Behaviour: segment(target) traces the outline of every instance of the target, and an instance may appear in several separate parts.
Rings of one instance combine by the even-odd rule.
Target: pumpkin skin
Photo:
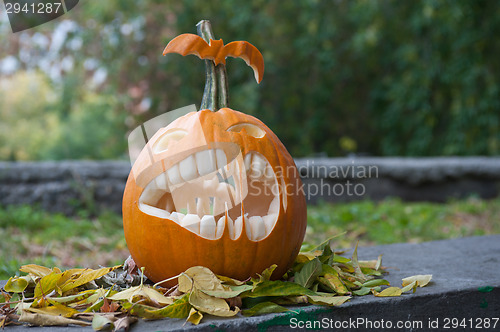
[[[166,127],[159,130],[149,141],[134,164],[126,185],[123,201],[123,223],[126,241],[132,257],[138,266],[144,267],[146,276],[153,281],[157,282],[176,276],[191,267],[199,265],[207,267],[217,274],[243,280],[261,272],[273,264],[277,265],[273,278],[280,278],[292,264],[300,249],[306,231],[306,205],[301,181],[293,160],[283,145],[273,132],[259,120],[252,116],[227,108],[223,108],[215,112],[206,109],[198,112],[193,112],[179,118]],[[266,158],[276,177],[279,190],[279,212],[273,230],[260,240],[250,240],[245,231],[248,218],[244,218],[243,230],[238,238],[231,239],[227,223],[219,239],[208,239],[192,232],[169,218],[162,218],[143,212],[139,206],[139,201],[148,183],[184,158],[206,147],[213,148],[218,146],[229,156],[235,154],[234,147],[244,156],[250,153],[258,153]],[[154,146],[171,129],[181,129],[186,131],[187,135],[169,147],[166,151],[155,153]],[[262,137],[251,137],[245,129],[239,132],[227,131],[238,124],[248,124],[256,126],[266,134]],[[259,209],[259,196],[252,197],[252,204],[243,204],[244,213],[252,214],[252,208]],[[176,285],[176,279],[164,283],[165,287]]]

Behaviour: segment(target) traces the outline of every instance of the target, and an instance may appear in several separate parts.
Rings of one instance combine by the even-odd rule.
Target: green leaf
[[[366,282],[369,278],[366,277],[362,271],[358,261],[357,251],[358,243],[357,243],[353,252],[351,260],[352,261],[352,265],[354,269],[354,274],[355,272],[356,279],[362,282]]]
[[[353,294],[360,296],[364,296],[370,294],[371,290],[372,289],[365,287],[363,287],[358,290],[352,291]]]
[[[295,278],[294,282],[306,288],[311,287],[315,280],[321,274],[322,270],[322,265],[319,259],[315,258],[304,265],[304,266],[300,271],[295,274]]]
[[[226,299],[235,297],[246,291],[253,289],[253,286],[249,285],[241,285],[239,286],[229,286],[231,290],[201,290],[206,294],[215,297],[222,298]]]
[[[127,301],[123,301],[121,302],[124,309],[129,311],[133,315],[135,315],[145,319],[152,320],[160,319],[168,317],[171,318],[179,318],[183,319],[188,317],[190,310],[192,306],[189,302],[189,294],[185,294],[183,297],[177,300],[172,304],[160,309],[156,309],[152,307],[144,305],[138,304],[133,304]]]
[[[336,253],[333,257],[333,262],[344,264],[352,262],[351,261],[351,259],[343,257],[344,256],[336,255]]]
[[[272,302],[263,302],[256,305],[249,309],[241,311],[243,315],[249,317],[254,316],[271,313],[280,313],[285,312],[290,310],[286,308]]]
[[[374,280],[370,280],[364,283],[363,284],[362,286],[370,288],[372,287],[385,285],[389,286],[390,284],[387,280],[383,279],[372,279]]]
[[[313,304],[319,305],[338,306],[344,303],[352,297],[348,296],[314,296],[308,295],[307,297],[309,298],[309,302]]]
[[[411,290],[413,290],[413,292],[414,294],[418,285],[418,281],[416,280],[415,279],[412,283],[408,284],[402,288],[402,292],[404,293],[407,292]]]
[[[275,263],[268,268],[263,271],[262,274],[258,274],[259,276],[259,278],[252,278],[251,280],[253,284],[253,288],[254,288],[259,284],[265,281],[269,281],[272,274],[275,269],[276,269],[277,265]]]
[[[255,290],[242,293],[240,297],[252,297],[275,296],[287,296],[310,295],[316,295],[316,293],[298,284],[290,282],[282,281],[267,281],[257,286]]]

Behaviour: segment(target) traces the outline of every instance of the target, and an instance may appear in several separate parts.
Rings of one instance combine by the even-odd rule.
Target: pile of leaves
[[[406,292],[415,292],[417,286],[426,286],[432,275],[415,276],[403,279],[402,287],[390,287],[389,282],[381,277],[388,271],[382,265],[382,257],[371,261],[358,261],[356,247],[351,258],[342,257],[343,252],[335,252],[331,249],[330,240],[326,242],[310,251],[299,254],[291,270],[279,280],[270,280],[276,265],[271,266],[253,278],[243,281],[217,275],[207,268],[199,266],[192,267],[175,277],[179,281],[175,287],[167,289],[147,281],[130,258],[121,266],[106,267],[95,270],[89,269],[71,269],[63,271],[56,267],[52,269],[34,264],[21,266],[20,271],[28,274],[10,278],[0,294],[0,328],[12,324],[25,324],[45,326],[72,324],[90,326],[95,330],[111,329],[116,330],[126,329],[139,318],[150,320],[168,318],[184,319],[193,324],[199,324],[204,315],[231,317],[238,315],[250,316],[289,311],[286,305],[313,304],[331,306],[339,306],[353,297],[371,294],[375,296],[398,296]]]

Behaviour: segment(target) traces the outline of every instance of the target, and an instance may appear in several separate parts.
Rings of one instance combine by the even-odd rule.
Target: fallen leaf
[[[122,306],[132,314],[140,317],[146,319],[152,320],[166,318],[166,317],[173,318],[186,318],[190,312],[191,306],[189,302],[189,294],[185,294],[183,297],[177,300],[172,304],[160,309],[155,309],[151,307],[139,304],[134,304],[127,302],[122,303]]]
[[[144,299],[153,303],[165,305],[169,305],[175,302],[173,299],[165,296],[149,286],[142,285],[138,286],[135,286],[120,292],[108,297],[108,299],[117,301],[122,300],[126,300],[133,303],[138,301],[133,298]]]
[[[310,303],[319,305],[338,306],[344,303],[352,297],[348,296],[317,296],[307,295],[308,298]]]
[[[235,308],[235,310],[231,310],[229,306],[225,300],[207,295],[195,287],[189,296],[189,302],[192,306],[200,311],[216,316],[225,317],[231,317],[235,315],[239,312],[239,308]]]
[[[114,323],[114,331],[124,330],[127,331],[129,330],[130,325],[134,324],[138,320],[136,317],[130,316],[126,316],[116,320]]]
[[[243,310],[242,313],[245,316],[249,317],[254,316],[271,313],[280,313],[285,312],[290,310],[288,309],[272,302],[262,302],[258,304],[249,309]]]
[[[51,272],[51,273],[43,277],[37,282],[35,287],[34,294],[35,298],[41,298],[50,294],[51,292],[55,290],[58,283],[62,276],[62,274],[61,273]]]
[[[431,280],[432,279],[432,275],[414,275],[416,276],[412,276],[405,278],[402,279],[402,285],[403,287],[415,281],[417,282],[418,287],[423,287],[427,285]]]
[[[103,299],[103,304],[100,309],[100,312],[107,313],[111,312],[115,312],[118,310],[119,306],[119,304],[115,302],[111,302],[106,298]]]
[[[203,317],[203,314],[199,311],[194,308],[191,308],[191,309],[188,316],[187,321],[193,323],[191,324],[197,325],[199,324]]]
[[[39,308],[31,307],[25,310],[32,312],[43,314],[58,316],[61,316],[69,318],[78,313],[79,313],[79,311],[64,305],[60,304],[56,302],[53,302],[52,305]]]
[[[40,326],[62,326],[70,324],[85,326],[90,326],[91,324],[87,322],[68,318],[60,316],[55,316],[46,314],[36,313],[32,313],[22,310],[19,319],[20,322],[24,322]]]
[[[22,293],[27,287],[32,279],[28,276],[24,276],[20,277],[13,277],[9,278],[7,282],[4,287],[3,287],[5,291],[15,293]]]
[[[18,270],[41,278],[53,272],[59,273],[61,272],[58,268],[57,271],[53,271],[52,269],[42,266],[34,264],[27,264],[29,265],[24,265]]]
[[[95,314],[92,321],[92,327],[95,331],[108,330],[114,328],[114,326],[113,322],[109,318],[102,315],[96,314]]]
[[[88,283],[116,269],[121,267],[121,265],[118,266],[101,268],[97,270],[85,269],[78,273],[78,272],[63,284],[59,286],[63,293],[67,291]],[[65,271],[67,272],[63,272],[63,279],[65,273],[70,271]]]
[[[241,281],[231,278],[225,276],[217,275],[216,275],[218,279],[222,281],[222,283],[229,285],[239,286],[245,284],[245,282]]]
[[[274,296],[288,296],[311,295],[316,295],[316,293],[296,283],[281,281],[270,281],[264,282],[258,286],[257,286],[255,290],[242,293],[240,297],[251,297]]]
[[[178,291],[185,293],[190,292],[193,287],[193,282],[195,287],[202,290],[213,291],[217,290],[222,291],[226,290],[226,289],[221,282],[213,272],[209,269],[205,267],[199,266],[195,266],[188,269],[178,277]]]
[[[311,287],[317,277],[321,274],[322,270],[322,264],[318,258],[314,258],[314,259],[306,263],[300,271],[295,274],[295,278],[294,282],[306,288]]]
[[[216,290],[212,291],[208,290],[201,290],[206,294],[215,297],[222,298],[226,299],[235,297],[246,291],[253,289],[253,286],[249,285],[242,285],[238,286],[229,286],[229,290]]]
[[[411,290],[413,290],[413,293],[415,293],[417,286],[417,282],[415,279],[413,282],[403,287],[402,290],[403,293],[407,292]]]
[[[402,290],[400,288],[396,287],[389,287],[379,292],[373,291],[374,295],[377,297],[394,297],[399,296],[402,294]]]
[[[336,293],[340,295],[343,295],[349,292],[349,291],[337,275],[329,274],[325,274],[324,277],[320,277],[319,279],[320,283],[326,286],[331,289]]]
[[[389,286],[390,284],[387,280],[383,279],[372,279],[374,280],[370,280],[362,284],[362,286],[370,288],[372,287],[385,285]]]

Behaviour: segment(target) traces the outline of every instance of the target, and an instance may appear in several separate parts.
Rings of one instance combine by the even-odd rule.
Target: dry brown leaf
[[[25,310],[22,310],[18,321],[41,326],[62,326],[72,324],[84,326],[90,326],[91,324],[87,322],[68,318],[60,316],[56,316],[40,313],[31,313]]]

